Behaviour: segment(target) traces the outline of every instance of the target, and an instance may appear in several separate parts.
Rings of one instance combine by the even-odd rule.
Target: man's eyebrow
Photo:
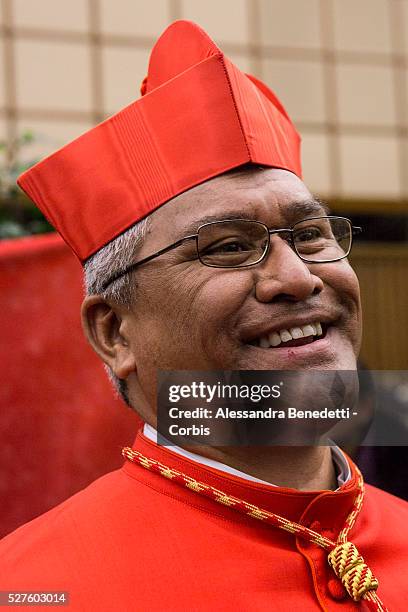
[[[330,210],[329,205],[325,202],[316,197],[312,197],[314,198],[304,201],[295,202],[288,207],[288,216],[293,218],[303,216],[316,215],[323,215],[330,214]]]
[[[316,197],[308,200],[296,201],[288,205],[287,211],[289,219],[294,221],[314,214],[315,216],[330,214],[330,210],[328,204]],[[219,221],[243,219],[250,220],[256,220],[253,213],[243,210],[238,212],[235,210],[230,212],[226,211],[216,214],[203,216],[198,220],[185,226],[178,231],[182,234],[193,234],[197,232],[199,227],[208,223]]]
[[[203,217],[191,224],[184,227],[182,231],[190,233],[195,233],[199,227],[208,223],[227,220],[235,220],[239,219],[254,220],[254,215],[245,211],[239,212],[236,211],[228,213],[229,212],[220,213],[212,215],[207,215]]]

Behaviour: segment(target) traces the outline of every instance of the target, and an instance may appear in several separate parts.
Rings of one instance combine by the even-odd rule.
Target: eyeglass
[[[330,263],[346,258],[351,251],[353,236],[361,232],[363,228],[354,226],[348,218],[336,216],[320,216],[305,219],[296,223],[290,228],[270,229],[260,221],[242,219],[214,221],[200,226],[196,234],[187,236],[143,259],[130,265],[110,278],[103,286],[103,291],[113,282],[134,269],[175,248],[188,241],[195,240],[197,257],[203,265],[216,268],[241,268],[256,265],[266,257],[270,249],[270,236],[277,234],[289,244],[302,261],[309,263]]]

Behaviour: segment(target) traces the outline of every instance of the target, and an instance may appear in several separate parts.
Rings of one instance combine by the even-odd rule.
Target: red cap
[[[175,196],[211,178],[246,163],[282,168],[301,176],[300,153],[300,138],[279,100],[262,82],[241,72],[220,50],[201,28],[189,21],[176,21],[165,30],[152,50],[147,77],[142,84],[142,97],[23,173],[17,182],[59,232],[82,262],[132,225]]]

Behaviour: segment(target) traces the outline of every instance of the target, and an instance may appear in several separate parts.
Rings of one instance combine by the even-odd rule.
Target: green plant
[[[0,141],[0,239],[17,237],[53,231],[52,227],[41,213],[20,189],[16,183],[18,176],[25,170],[35,164],[37,160],[30,160],[26,162],[21,162],[21,151],[35,140],[33,133],[27,130],[10,142]]]

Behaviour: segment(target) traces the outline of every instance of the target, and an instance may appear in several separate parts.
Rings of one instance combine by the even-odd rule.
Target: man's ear
[[[126,313],[124,309],[117,305],[112,304],[97,294],[85,298],[82,304],[81,311],[82,326],[86,337],[94,350],[100,357],[112,370],[119,379],[126,379],[130,373],[136,371],[136,361],[131,349],[124,319]]]

